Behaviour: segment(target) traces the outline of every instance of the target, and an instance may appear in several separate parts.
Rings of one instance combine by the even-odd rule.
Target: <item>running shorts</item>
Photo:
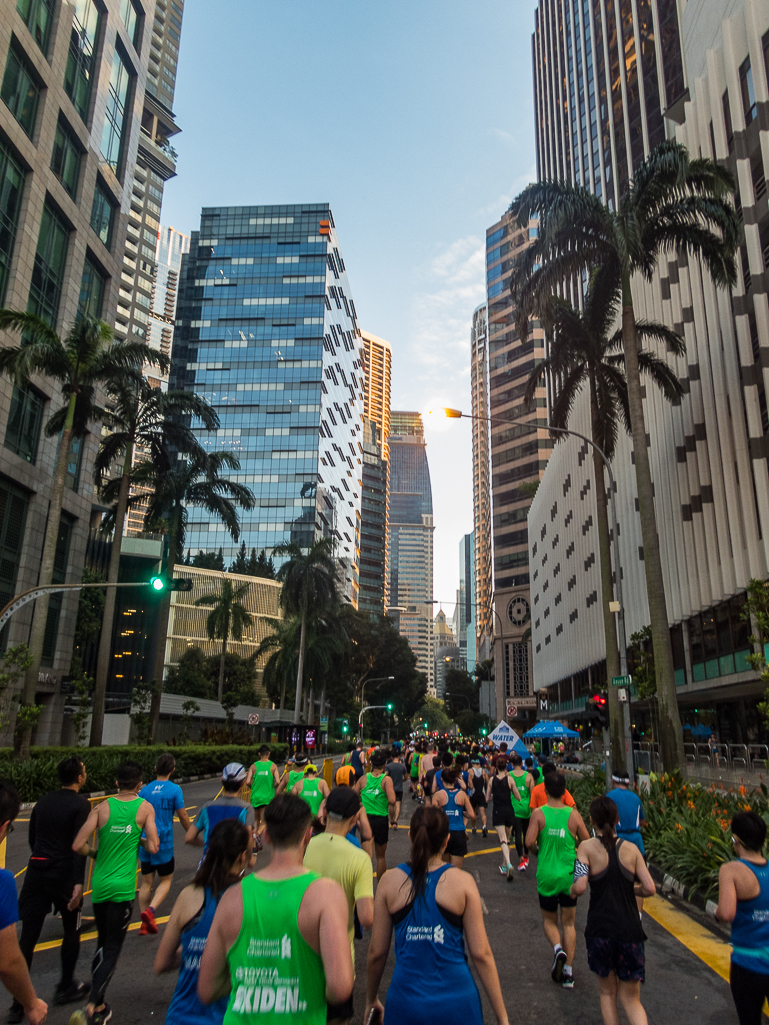
[[[478,792],[472,791],[470,794],[470,803],[474,808],[483,807],[487,807],[487,800],[484,792]]]
[[[590,970],[604,979],[613,971],[620,981],[645,981],[645,955],[643,942],[631,943],[604,937],[594,937],[586,939],[588,963]]]
[[[393,793],[395,793],[395,797],[396,801],[402,801],[403,795],[403,790],[397,790]]]
[[[538,892],[539,904],[542,910],[548,912],[557,912],[558,907],[565,908],[577,907],[577,898],[572,898],[568,892],[564,892],[553,895],[544,895]]]
[[[160,878],[162,878],[173,874],[175,867],[175,859],[173,856],[169,861],[159,864],[153,865],[151,862],[140,857],[140,869],[142,874],[152,874],[156,872]]]
[[[449,838],[445,853],[450,856],[463,857],[467,854],[468,846],[467,835],[464,830],[455,830],[449,832]]]
[[[494,827],[500,826],[513,827],[515,820],[515,814],[511,804],[509,803],[502,805],[494,803],[493,808],[493,821]]]
[[[382,846],[387,845],[389,838],[389,816],[368,815],[368,820],[370,824],[375,844]]]
[[[333,1021],[337,1020],[346,1021],[350,1020],[353,1016],[353,998],[352,993],[349,998],[343,1003],[331,1005],[327,1003],[327,1021]]]

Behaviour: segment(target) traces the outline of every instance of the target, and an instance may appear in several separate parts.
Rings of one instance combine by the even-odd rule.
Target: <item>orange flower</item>
[[[686,803],[688,803],[688,807],[691,809],[695,809],[695,805],[693,801],[690,800]]]
[[[683,831],[683,827],[681,823],[676,823],[676,829],[679,831]]]
[[[739,794],[743,796],[748,793],[744,785],[739,786]]]

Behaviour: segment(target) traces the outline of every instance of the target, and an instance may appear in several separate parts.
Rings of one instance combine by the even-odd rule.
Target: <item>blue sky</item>
[[[330,201],[361,326],[390,342],[393,349],[392,408],[423,411],[447,405],[470,411],[469,335],[472,312],[484,298],[484,235],[514,197],[535,175],[531,58],[534,0],[266,0],[186,0],[175,106],[182,133],[173,140],[179,155],[178,176],[166,186],[162,221],[186,233],[198,227],[201,206]],[[469,422],[426,417],[435,517],[435,597],[453,601],[458,582],[458,540],[472,529],[472,470]]]

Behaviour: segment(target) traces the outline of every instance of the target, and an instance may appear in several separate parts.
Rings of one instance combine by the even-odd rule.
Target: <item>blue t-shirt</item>
[[[147,785],[139,792],[139,796],[152,805],[155,811],[155,820],[160,843],[159,851],[153,855],[148,855],[146,851],[142,850],[141,855],[142,860],[147,861],[154,865],[167,863],[173,856],[174,847],[173,834],[173,818],[176,811],[184,808],[184,799],[182,790],[179,785],[168,781],[156,781]]]
[[[619,813],[619,822],[617,828],[617,834],[620,838],[629,840],[637,845],[642,853],[646,853],[640,829],[641,823],[645,821],[641,801],[637,794],[631,791],[616,787],[607,793],[607,797],[611,798],[617,806]]]
[[[12,872],[0,868],[0,931],[18,922],[18,902],[16,884]]]
[[[242,801],[234,795],[225,794],[204,805],[195,823],[196,828],[204,836],[204,851],[207,851],[209,837],[212,829],[221,821],[228,818],[236,818],[248,827],[253,828],[255,816],[253,806]]]

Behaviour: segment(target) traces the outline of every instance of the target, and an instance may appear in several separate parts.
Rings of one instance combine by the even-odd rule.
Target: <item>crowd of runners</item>
[[[642,802],[623,776],[613,777],[613,789],[590,804],[590,833],[567,788],[566,778],[551,761],[500,748],[456,745],[446,741],[350,748],[330,785],[307,754],[298,753],[280,771],[265,745],[250,768],[234,762],[223,768],[220,793],[190,821],[180,787],[172,781],[175,764],[172,753],[159,757],[154,781],[144,784],[140,765],[125,761],[117,771],[117,794],[91,806],[80,793],[88,778],[83,760],[71,756],[58,765],[61,788],[36,802],[29,821],[30,858],[19,898],[12,874],[0,869],[0,979],[14,997],[6,1021],[44,1025],[48,1005],[36,995],[28,970],[47,915],[53,910],[62,918],[61,973],[53,1004],[79,1003],[70,1025],[105,1025],[114,1015],[106,998],[132,917],[138,877],[140,936],[158,934],[157,910],[169,895],[174,873],[174,830],[202,854],[194,878],[177,896],[155,954],[154,972],[179,974],[165,1018],[167,1025],[240,1025],[284,1021],[302,1025],[352,1021],[356,941],[370,931],[363,1021],[368,1025],[421,1025],[426,1009],[444,1025],[483,1025],[479,980],[499,1025],[509,1022],[498,974],[484,924],[483,904],[473,875],[462,870],[470,836],[497,834],[503,880],[511,884],[536,855],[536,887],[545,938],[553,951],[548,974],[565,991],[575,987],[576,901],[590,890],[585,938],[589,969],[598,976],[604,1025],[618,1024],[620,1006],[632,1025],[647,1023],[639,992],[645,976],[643,900],[656,892],[644,858]],[[732,987],[741,1025],[758,1025],[769,988],[769,869],[762,854],[767,824],[747,810],[731,822],[737,860],[723,867],[718,916],[733,923]],[[89,858],[91,895],[97,938],[89,983],[76,979],[83,894]],[[414,803],[408,824],[410,856],[404,863],[387,866],[387,846],[409,796]],[[0,780],[0,843],[11,830],[21,804],[14,788]],[[379,992],[393,942],[396,966],[382,1004]]]

